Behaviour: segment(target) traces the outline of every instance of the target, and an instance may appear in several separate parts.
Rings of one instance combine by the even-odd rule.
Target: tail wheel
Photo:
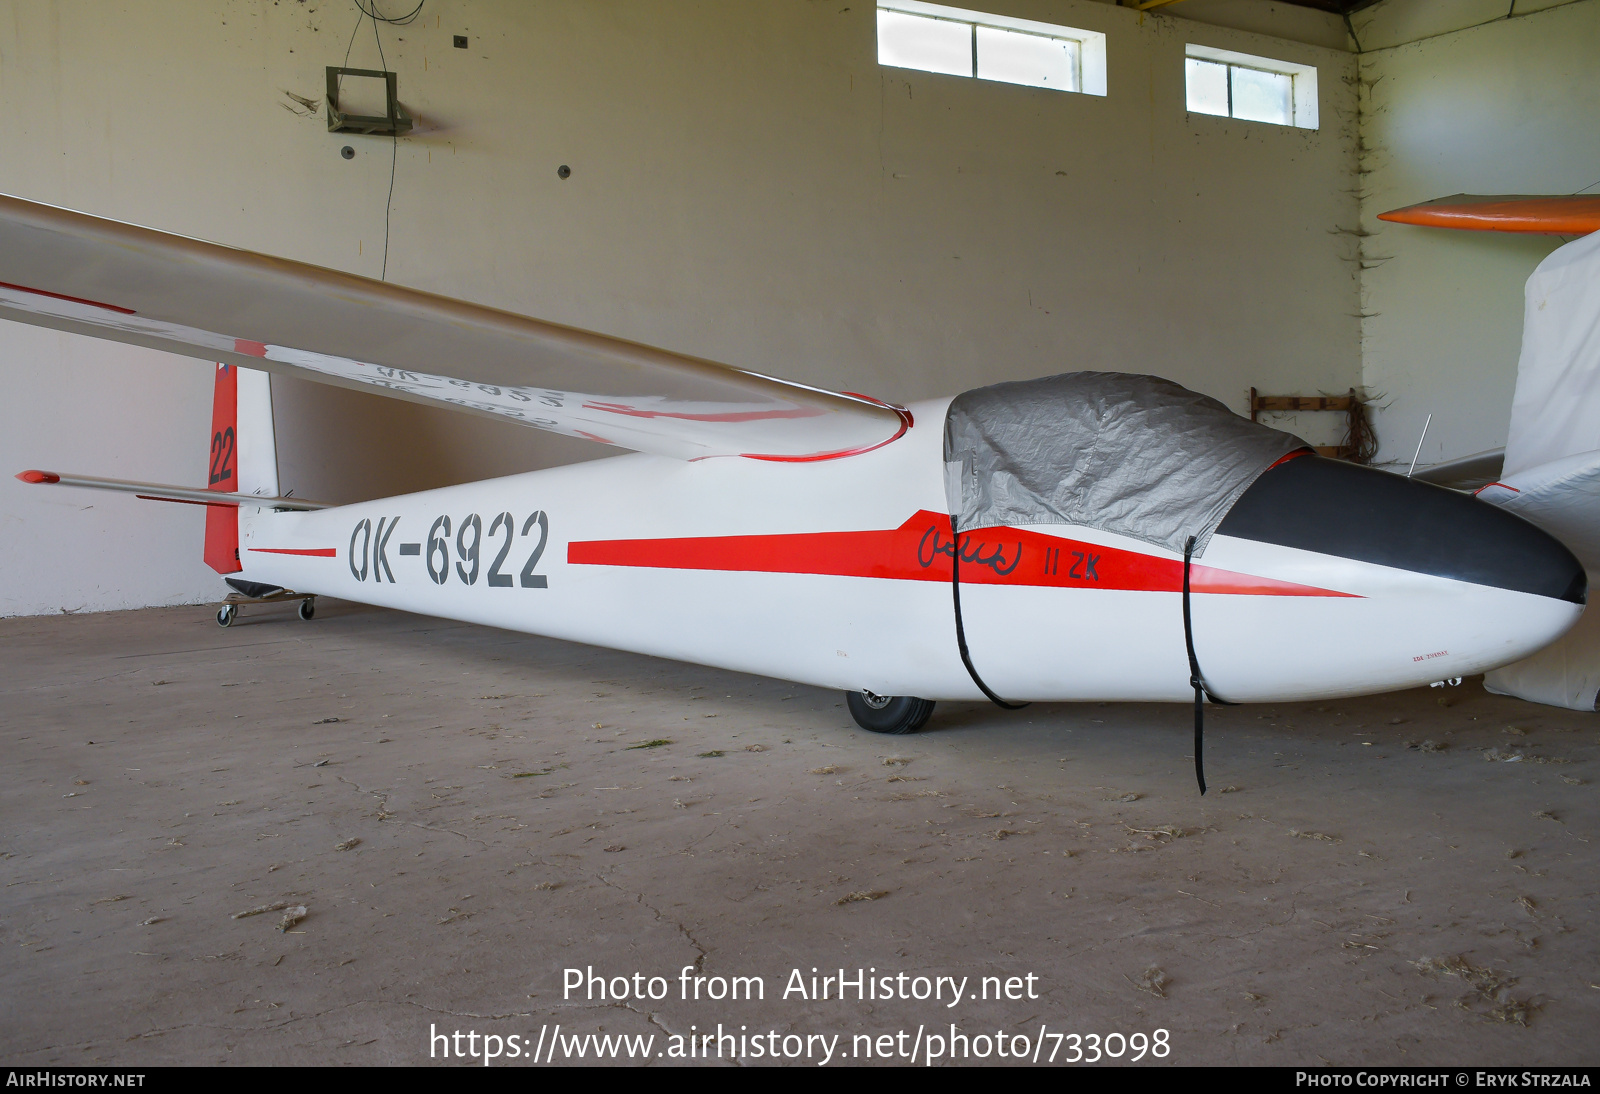
[[[225,628],[231,626],[237,615],[237,606],[229,604],[219,608],[216,614],[216,618],[218,625]]]
[[[301,601],[299,605],[298,612],[299,618],[303,620],[308,621],[312,619],[315,613],[315,603],[314,598],[308,598]]]
[[[936,704],[932,701],[910,696],[889,697],[876,695],[870,692],[848,692],[847,702],[851,715],[861,728],[874,732],[889,734],[909,734],[917,731],[926,723]]]

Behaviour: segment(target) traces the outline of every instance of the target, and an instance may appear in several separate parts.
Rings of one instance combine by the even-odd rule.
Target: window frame
[[[963,24],[971,28],[976,43],[976,27],[1018,32],[1075,43],[1077,47],[1076,88],[1071,88],[1027,84],[979,76],[977,51],[974,43],[972,70],[967,74],[935,73],[1009,85],[1073,94],[1106,97],[1106,34],[1100,32],[931,3],[920,0],[876,0],[874,15],[874,32],[876,41],[878,12],[884,11]],[[878,64],[883,67],[906,67],[883,62],[880,52]],[[908,68],[907,71],[934,72],[930,69]]]
[[[1224,115],[1188,110],[1188,79],[1185,71],[1185,105],[1187,113],[1232,120],[1313,130],[1320,129],[1317,70],[1314,66],[1196,44],[1188,42],[1185,47],[1185,61],[1192,59],[1226,65],[1230,70],[1228,74],[1229,113]],[[1289,77],[1291,82],[1291,120],[1286,123],[1258,121],[1233,115],[1232,71],[1235,67]]]

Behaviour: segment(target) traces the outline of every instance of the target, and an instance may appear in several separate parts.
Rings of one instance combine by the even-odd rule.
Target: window
[[[1312,129],[1318,128],[1316,68],[1309,66],[1190,44],[1186,50],[1187,109],[1192,112]]]
[[[1105,96],[1105,34],[910,0],[888,0],[877,7],[878,61],[883,65],[1072,92]]]

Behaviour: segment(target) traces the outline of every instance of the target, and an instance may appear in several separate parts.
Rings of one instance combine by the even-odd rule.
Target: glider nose
[[[1262,474],[1239,499],[1216,530],[1221,535],[1274,544],[1580,604],[1585,603],[1587,580],[1582,564],[1560,541],[1527,521],[1473,497],[1378,470],[1308,454],[1288,460]]]

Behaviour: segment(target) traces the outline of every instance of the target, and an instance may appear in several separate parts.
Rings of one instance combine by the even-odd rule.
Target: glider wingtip
[[[25,470],[14,476],[20,481],[31,484],[52,484],[59,483],[61,477],[54,473],[38,470]]]
[[[1411,205],[1377,214],[1378,219],[1387,222],[1427,227],[1529,234],[1564,235],[1585,235],[1600,229],[1600,195],[1478,195],[1460,194]]]

